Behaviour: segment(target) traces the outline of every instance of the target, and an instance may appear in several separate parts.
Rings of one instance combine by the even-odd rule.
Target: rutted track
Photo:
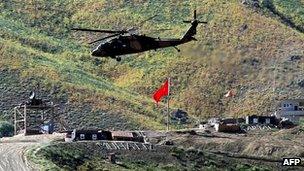
[[[29,162],[28,163],[24,154],[27,148],[28,148],[35,145],[44,144],[54,140],[63,138],[63,136],[59,134],[57,135],[48,135],[26,136],[20,136],[20,135],[10,138],[2,138],[0,141],[0,171],[28,171],[39,170],[32,167]]]
[[[26,148],[39,143],[27,142],[20,142],[12,143],[14,142],[10,142],[6,143],[0,143],[0,170],[3,171],[30,171],[34,170],[34,169],[30,167],[26,161],[24,155],[24,153],[26,149]]]

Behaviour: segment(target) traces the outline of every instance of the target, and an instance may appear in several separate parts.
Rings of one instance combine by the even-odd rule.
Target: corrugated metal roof
[[[120,131],[111,131],[112,135],[112,137],[124,137],[133,138],[133,136],[132,132]]]

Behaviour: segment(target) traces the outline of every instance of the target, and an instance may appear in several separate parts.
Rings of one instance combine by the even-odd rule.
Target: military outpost
[[[304,170],[304,10],[304,0],[175,0],[171,1],[153,0],[101,0],[89,1],[83,0],[71,1],[57,0],[53,1],[41,0],[1,0],[0,8],[0,171],[39,170],[249,170]]]
[[[205,125],[200,125],[200,128],[204,129],[212,127],[219,132],[234,132],[234,133],[247,131],[253,129],[268,129],[277,128],[281,129],[294,127],[296,125],[302,120],[304,120],[304,99],[297,99],[293,100],[289,99],[290,100],[283,100],[278,104],[276,109],[273,114],[269,116],[261,115],[249,115],[244,118],[213,118],[209,119]]]
[[[144,131],[113,131],[94,129],[70,129],[68,125],[60,118],[59,106],[48,100],[38,98],[36,92],[31,92],[28,101],[21,103],[13,108],[14,130],[15,135],[20,134],[28,135],[47,134],[51,134],[54,132],[62,132],[66,134],[65,142],[80,141],[96,141],[100,140],[119,141],[129,141],[145,143],[149,143],[146,138]],[[281,129],[293,127],[298,124],[300,120],[304,119],[304,100],[297,99],[295,100],[282,100],[277,106],[276,110],[271,116],[259,115],[249,115],[243,118],[211,118],[206,122],[199,124],[198,128],[188,128],[191,129],[202,130],[206,132],[211,131],[231,133],[245,133],[248,131],[258,129],[262,130],[265,129],[269,130],[274,128]],[[170,123],[180,125],[188,124],[190,119],[186,111],[177,108],[170,113]]]

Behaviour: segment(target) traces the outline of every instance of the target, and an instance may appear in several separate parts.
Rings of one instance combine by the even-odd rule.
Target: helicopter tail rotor
[[[194,23],[203,24],[207,24],[207,22],[203,21],[201,21],[197,20],[197,11],[195,10],[194,9],[193,20],[185,20],[182,22],[187,23],[192,23],[190,24]]]
[[[197,29],[198,24],[207,24],[207,22],[203,21],[199,21],[197,18],[197,14],[196,10],[194,10],[193,19],[194,20],[187,20],[182,22],[187,23],[191,23],[191,26],[181,40],[182,41],[186,42],[188,41],[197,40],[192,36],[196,35]]]

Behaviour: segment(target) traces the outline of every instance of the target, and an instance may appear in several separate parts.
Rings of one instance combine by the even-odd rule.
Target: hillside
[[[229,1],[213,0],[177,1],[171,0],[166,2],[155,0],[108,1],[62,0],[51,1],[39,0],[0,1],[0,56],[1,86],[0,113],[5,119],[9,119],[8,112],[12,104],[18,104],[27,97],[28,92],[41,82],[41,95],[65,106],[64,119],[74,127],[94,127],[124,129],[164,129],[164,106],[157,108],[151,98],[151,94],[169,75],[172,79],[172,108],[183,108],[193,117],[206,118],[212,116],[240,116],[250,114],[266,114],[272,112],[277,102],[286,98],[301,98],[304,90],[303,80],[304,36],[302,31],[304,0],[287,1],[271,0],[259,2],[259,8],[244,4],[237,0]],[[69,28],[75,27],[120,29],[133,26],[151,16],[158,14],[156,18],[146,23],[143,27],[144,33],[157,37],[181,37],[189,26],[180,21],[191,18],[194,8],[198,11],[200,20],[209,21],[206,25],[198,26],[197,41],[180,46],[181,53],[176,52],[173,48],[127,56],[119,63],[110,59],[94,59],[90,57],[90,47],[85,44],[101,35],[87,34],[69,31]],[[222,96],[229,90],[237,92],[234,98],[226,99]],[[169,27],[173,30],[157,33],[149,30]],[[274,8],[276,12],[270,10],[269,1]],[[288,23],[282,19],[288,19]]]

